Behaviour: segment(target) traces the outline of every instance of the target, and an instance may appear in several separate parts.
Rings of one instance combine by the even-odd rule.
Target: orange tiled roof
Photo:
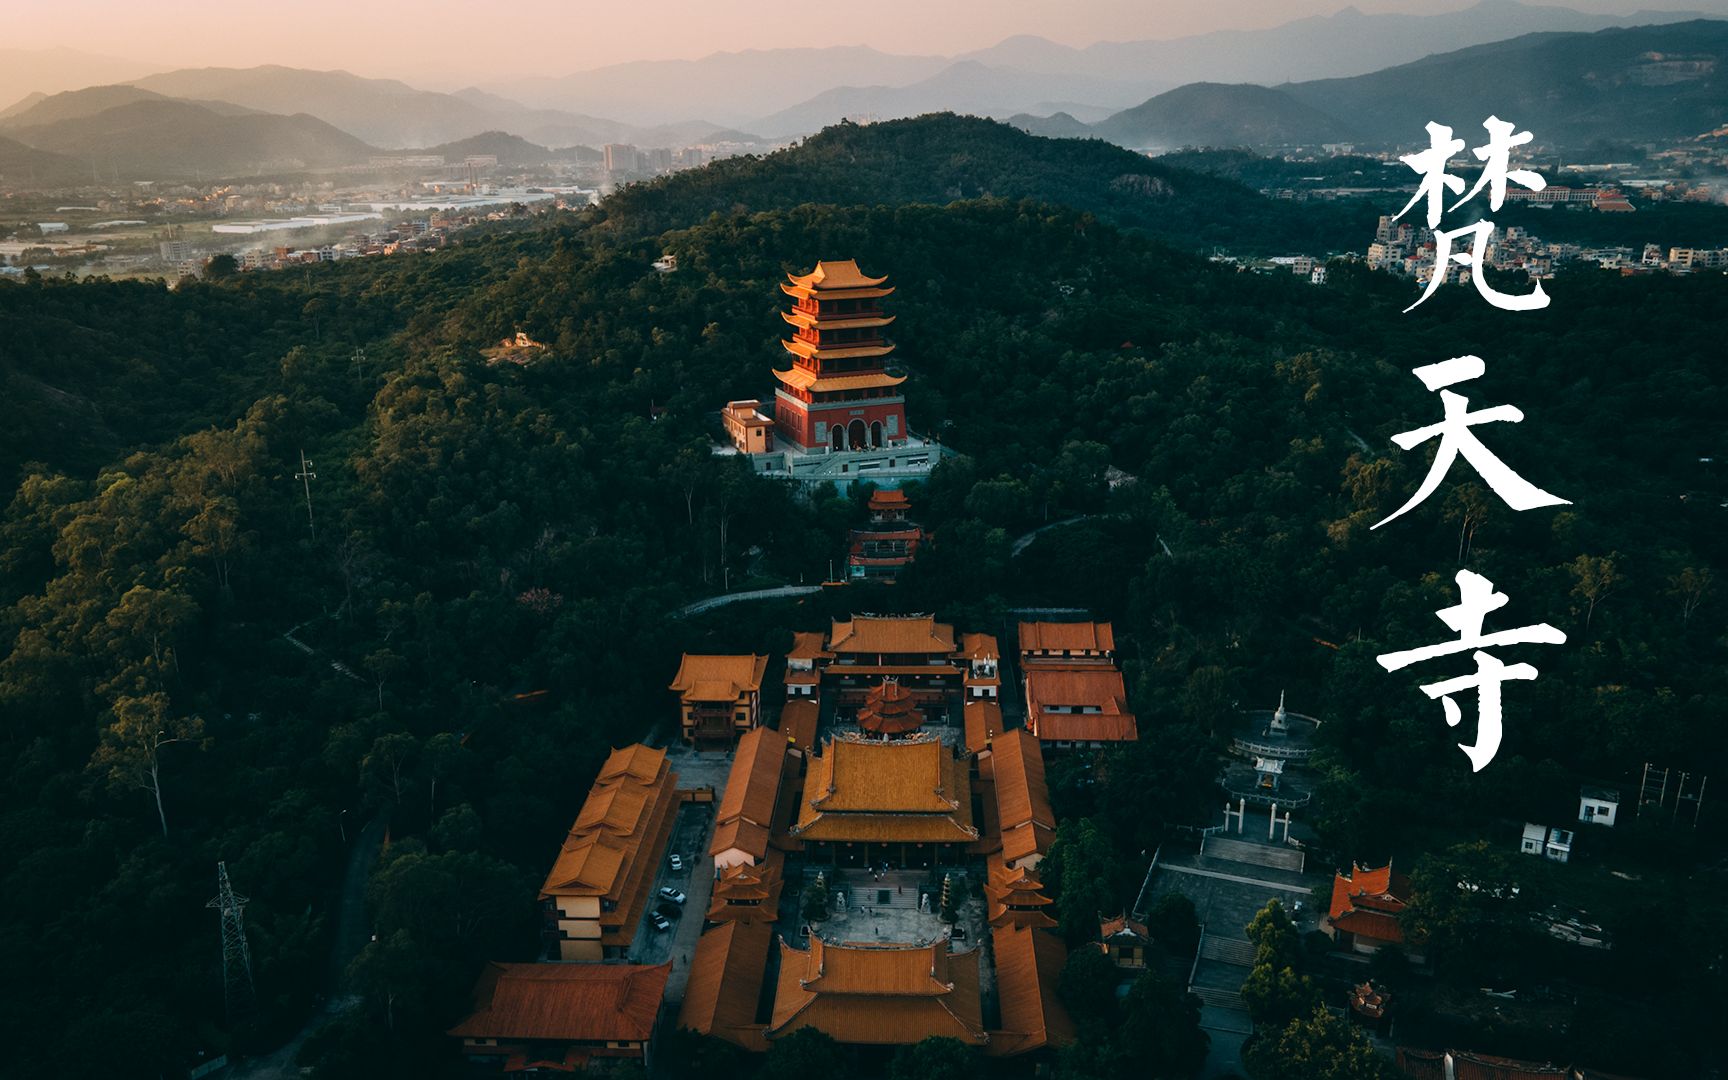
[[[1026,671],[1028,725],[1042,741],[1130,741],[1138,738],[1135,717],[1127,708],[1124,682],[1121,673],[1113,668],[1059,669],[1028,667]],[[1061,713],[1048,711],[1051,706],[1079,707],[1090,706],[1101,710],[1093,713]]]
[[[759,691],[768,657],[753,655],[716,655],[684,654],[676,677],[668,688],[679,693],[685,702],[735,701],[746,693]]]
[[[1409,891],[1409,883],[1406,877],[1393,871],[1390,864],[1376,870],[1353,865],[1351,874],[1336,874],[1329,911],[1329,919],[1335,929],[1370,939],[1401,944],[1405,939],[1397,917],[1404,907]]]
[[[655,818],[660,817],[673,797],[676,779],[665,760],[664,751],[638,745],[613,751],[602,768],[543,885],[542,897],[557,894],[603,895],[616,900],[622,889],[624,872],[635,857]]]
[[[897,489],[878,488],[870,493],[867,507],[871,510],[905,509],[910,506],[909,500],[904,491]]]
[[[873,278],[866,275],[853,259],[819,261],[812,271],[803,275],[787,274],[788,278],[793,284],[813,289],[845,289],[876,286],[887,280],[886,276]]]
[[[1044,894],[1042,882],[1035,873],[1023,867],[1010,869],[998,853],[987,858],[988,878],[984,888],[987,900],[987,920],[991,926],[1013,925],[1023,927],[1055,927],[1057,922],[1044,910],[1054,903]]]
[[[716,821],[722,822],[739,816],[764,825],[771,824],[777,799],[786,751],[785,743],[776,733],[764,728],[756,728],[747,732],[739,739],[724,792],[716,812]]]
[[[970,843],[979,837],[972,823],[970,789],[967,766],[935,738],[885,742],[830,738],[820,755],[813,757],[807,771],[802,802],[792,833],[803,841],[902,841],[918,843]]]
[[[820,377],[803,366],[795,366],[789,370],[773,372],[783,383],[815,391],[895,386],[906,380],[904,376],[890,376],[883,372],[861,373],[853,375],[831,375]],[[882,358],[889,356],[897,347],[890,343],[858,344],[819,346],[801,339],[782,340],[782,347],[792,356],[806,360],[828,360]]]
[[[967,659],[1000,658],[1000,652],[997,640],[994,636],[980,633],[967,633],[962,636],[960,655]]]
[[[977,753],[987,748],[995,736],[1000,735],[1003,729],[1002,713],[999,703],[992,699],[967,699],[963,708],[965,743],[969,752]]]
[[[820,659],[830,656],[824,649],[824,636],[820,631],[794,632],[794,644],[787,654],[789,659]]]
[[[1003,733],[994,740],[992,758],[998,823],[1002,838],[1004,860],[1011,861],[1047,853],[1055,831],[1055,818],[1049,803],[1043,756],[1038,739],[1023,729],[1017,728]]]
[[[919,946],[826,943],[814,937],[807,953],[781,943],[781,966],[769,1036],[774,1038],[804,1027],[814,1027],[847,1044],[896,1045],[914,1043],[933,1036],[948,1036],[979,1047],[989,1040],[983,1029],[977,950],[952,956],[945,941]]]
[[[1151,941],[1149,932],[1145,925],[1129,918],[1124,914],[1111,919],[1100,919],[1099,937],[1106,941],[1114,936],[1124,935],[1138,938],[1145,941]]]
[[[956,651],[953,625],[937,623],[932,615],[910,616],[883,616],[856,615],[848,622],[833,621],[826,648],[837,654],[937,654],[951,657]]]
[[[731,920],[776,921],[778,901],[784,886],[782,874],[784,855],[776,850],[770,852],[763,862],[757,865],[739,864],[723,870],[714,884],[707,916],[710,923]]]
[[[779,719],[780,734],[787,744],[799,749],[811,749],[815,745],[819,716],[819,706],[815,700],[804,698],[789,699],[783,707]]]
[[[625,946],[632,940],[654,878],[650,872],[669,835],[677,806],[676,775],[669,767],[663,751],[638,744],[611,752],[545,879],[539,895],[542,900],[558,896],[592,896],[613,902],[600,916],[603,943]]]
[[[700,935],[692,958],[686,990],[678,1020],[679,1026],[724,1039],[751,1050],[766,1050],[765,1025],[757,1020],[756,1014],[773,939],[772,926],[767,922],[728,921]]]
[[[652,1033],[670,971],[670,962],[656,966],[546,963],[493,963],[487,965],[475,987],[475,1012],[447,1032],[453,1036],[477,1038],[588,1041],[647,1041]]]
[[[795,310],[781,312],[782,319],[792,325],[803,328],[821,330],[865,329],[882,328],[892,324],[896,317],[889,315],[837,315],[831,318],[822,318],[804,311]]]
[[[963,808],[970,794],[963,767],[938,739],[926,739],[884,742],[831,737],[810,767],[805,788],[808,803],[815,812],[861,811],[865,812],[950,813]]]
[[[1021,622],[1018,628],[1019,647],[1022,653],[1045,652],[1112,652],[1115,648],[1112,624],[1107,622],[1083,622],[1069,623],[1047,622]]]
[[[1050,930],[1005,925],[991,930],[1002,1030],[992,1032],[987,1054],[1009,1056],[1049,1046],[1062,1047],[1075,1041],[1075,1026],[1056,994],[1057,983],[1067,958],[1067,950],[1060,937]]]

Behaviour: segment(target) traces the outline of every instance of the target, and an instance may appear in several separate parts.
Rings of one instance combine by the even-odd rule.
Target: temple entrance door
[[[861,450],[867,447],[866,439],[867,435],[865,424],[861,419],[853,419],[847,427],[848,440],[850,448],[854,450]]]
[[[876,421],[871,423],[869,431],[870,439],[870,444],[872,448],[881,448],[883,445],[883,431],[881,421]]]
[[[840,424],[833,424],[831,427],[831,435],[832,449],[837,451],[844,449],[845,430]]]

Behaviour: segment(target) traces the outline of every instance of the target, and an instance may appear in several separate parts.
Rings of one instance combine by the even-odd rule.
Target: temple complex
[[[808,274],[790,274],[780,287],[791,303],[782,315],[792,334],[781,341],[792,366],[778,370],[771,416],[756,399],[729,401],[721,413],[732,451],[748,455],[757,473],[803,481],[831,481],[843,488],[853,482],[868,481],[887,486],[928,475],[942,454],[941,448],[912,434],[908,426],[902,389],[908,376],[889,364],[895,347],[885,335],[894,318],[881,305],[894,291],[885,278],[867,276],[852,259],[820,261]]]

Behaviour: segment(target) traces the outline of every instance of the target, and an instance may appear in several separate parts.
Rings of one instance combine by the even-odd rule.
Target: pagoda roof
[[[669,962],[657,966],[545,963],[491,963],[483,970],[474,991],[474,1012],[447,1032],[458,1037],[563,1041],[649,1041],[672,966]]]
[[[864,299],[875,299],[887,297],[895,291],[892,286],[884,286],[849,288],[826,288],[820,289],[794,284],[783,283],[779,286],[784,294],[800,299],[813,299],[818,301]]]
[[[826,645],[828,651],[838,654],[932,654],[953,655],[956,650],[953,626],[936,622],[933,615],[880,616],[876,615],[855,615],[847,622],[833,621]]]
[[[997,853],[987,858],[988,874],[984,889],[987,899],[987,920],[991,926],[1010,925],[1032,927],[1053,927],[1057,922],[1044,910],[1054,903],[1043,891],[1044,887],[1040,879],[1031,871],[1023,867],[1010,869]]]
[[[669,689],[679,692],[684,702],[733,702],[746,693],[759,691],[763,678],[768,658],[752,654],[738,655],[710,655],[685,653],[682,658],[679,670]]]
[[[778,916],[777,905],[785,882],[780,871],[784,855],[776,850],[764,863],[756,865],[738,864],[723,871],[714,883],[707,919],[716,923],[729,920],[754,920],[772,924]]]
[[[812,271],[804,275],[787,274],[789,281],[803,287],[819,289],[845,289],[880,285],[887,277],[868,277],[853,259],[819,261]]]
[[[823,347],[797,338],[781,340],[781,344],[785,350],[795,356],[807,359],[837,359],[884,357],[893,352],[896,346],[891,343],[881,342],[870,344],[844,345]]]
[[[797,950],[781,941],[781,963],[769,1038],[812,1026],[845,1044],[903,1045],[938,1036],[954,1037],[970,1045],[983,1046],[990,1040],[983,1029],[978,950],[952,955],[945,939],[924,945],[833,944],[812,936],[809,951]]]
[[[867,315],[837,315],[826,318],[796,309],[781,312],[782,319],[790,324],[801,328],[823,330],[860,329],[885,327],[894,322],[896,316],[875,314]]]
[[[774,374],[785,385],[814,393],[840,392],[863,389],[890,388],[899,385],[906,380],[906,376],[896,376],[883,372],[826,376],[819,377],[805,369],[795,367],[786,371],[775,370]]]

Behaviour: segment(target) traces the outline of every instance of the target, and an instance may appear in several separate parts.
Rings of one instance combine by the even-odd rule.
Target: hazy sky
[[[452,3],[440,0],[0,0],[0,42],[23,48],[63,46],[171,67],[282,64],[405,78],[431,86],[458,86],[483,77],[511,74],[560,74],[627,60],[693,58],[720,50],[864,43],[891,52],[946,55],[987,46],[1013,34],[1035,34],[1076,46],[1098,41],[1178,37],[1217,29],[1263,27],[1344,8],[1344,0],[1208,0],[1204,3],[1137,0],[854,0],[796,3],[779,0],[497,0],[487,3]],[[1652,7],[1728,13],[1728,0],[1566,0],[1564,7],[1621,14]],[[1361,10],[1431,14],[1473,6],[1474,0],[1360,0]]]

